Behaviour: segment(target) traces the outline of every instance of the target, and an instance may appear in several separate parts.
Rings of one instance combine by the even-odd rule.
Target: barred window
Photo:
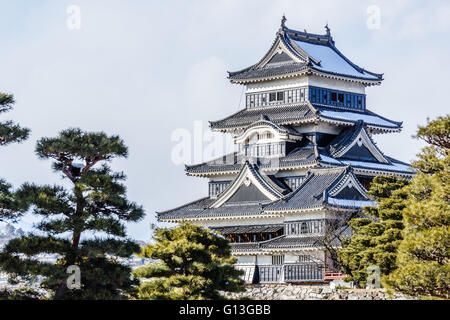
[[[317,220],[312,220],[293,222],[287,223],[286,226],[285,230],[287,235],[300,235],[315,234],[319,234],[323,232],[325,224],[325,220],[321,219],[315,219]]]
[[[209,195],[212,196],[216,196],[222,192],[228,185],[231,182],[227,181],[216,181],[218,182],[213,181],[209,183]]]
[[[282,265],[284,262],[284,255],[274,255],[276,256],[272,256],[272,265]]]
[[[308,233],[308,224],[305,222],[304,221],[301,225],[301,233],[304,234]]]
[[[310,256],[308,255],[299,255],[299,262],[307,262],[311,261]]]

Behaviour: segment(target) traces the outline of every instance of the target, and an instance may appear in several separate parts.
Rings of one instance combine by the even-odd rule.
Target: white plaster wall
[[[322,262],[324,261],[324,251],[320,250],[303,250],[305,251],[301,251],[289,252],[291,253],[285,255],[285,263],[298,263],[299,261],[299,256],[302,255],[306,255],[310,256],[313,261]]]
[[[311,219],[322,219],[326,217],[326,213],[323,211],[315,211],[311,212],[306,212],[294,213],[286,214],[285,217],[284,221],[288,222],[289,221],[295,221]]]
[[[272,256],[270,255],[258,255],[257,258],[257,264],[260,265],[272,265]]]
[[[237,256],[237,264],[249,264],[254,265],[256,262],[256,256]]]
[[[288,79],[284,79],[262,82],[254,83],[246,85],[246,93],[254,93],[273,90],[287,89],[292,88],[303,87],[308,84],[308,80],[306,76],[301,77]]]
[[[298,255],[292,254],[285,254],[285,263],[293,263],[298,262]]]

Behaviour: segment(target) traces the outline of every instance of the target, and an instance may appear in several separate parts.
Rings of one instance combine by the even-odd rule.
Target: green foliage
[[[109,137],[103,133],[88,133],[75,128],[63,131],[57,138],[44,138],[37,142],[36,153],[42,158],[55,159],[54,168],[59,168],[72,183],[72,189],[67,189],[61,186],[38,185],[26,183],[15,193],[21,204],[25,203],[32,206],[34,214],[40,216],[41,220],[36,227],[44,236],[30,235],[11,240],[0,254],[0,267],[9,274],[11,279],[30,279],[37,276],[44,277],[40,285],[58,299],[121,299],[139,282],[131,277],[131,268],[120,263],[119,258],[129,258],[132,254],[140,251],[139,245],[127,238],[124,223],[128,221],[134,222],[140,220],[144,214],[143,208],[127,200],[123,174],[111,172],[110,168],[104,164],[98,168],[93,166],[100,162],[126,156],[127,148],[117,136]],[[81,288],[69,290],[66,283],[68,276],[66,269],[72,265],[77,265],[81,272]],[[39,261],[35,256],[42,253],[55,254],[59,257],[56,264]],[[84,234],[95,235],[94,239],[81,239]]]
[[[16,199],[15,194],[11,189],[11,185],[2,179],[0,177],[0,221],[8,219],[14,221],[26,211],[26,206],[18,200]],[[15,142],[21,142],[27,139],[29,134],[29,129],[23,128],[11,121],[7,121],[5,122],[0,122],[0,146],[9,144]],[[7,112],[13,108],[14,100],[13,96],[11,95],[0,93],[0,113]]]
[[[407,194],[403,188],[408,184],[408,180],[397,178],[393,176],[378,176],[374,178],[368,194],[377,202],[377,206],[372,206],[363,208],[366,217],[352,219],[349,223],[352,229],[352,235],[351,239],[347,239],[342,242],[343,249],[338,250],[339,261],[343,267],[344,271],[348,276],[346,281],[354,281],[357,286],[364,287],[367,279],[367,268],[372,265],[380,267],[381,274],[386,275],[396,269],[396,252],[399,244],[402,238],[401,230],[403,229],[402,212],[406,203]]]
[[[2,179],[0,179],[0,221],[7,219],[11,221],[16,221],[19,216],[23,215],[27,211],[28,207],[27,203],[18,198],[15,193],[11,189],[11,185]]]
[[[385,284],[391,288],[407,294],[448,299],[450,290],[450,177],[449,170],[450,160],[449,143],[450,127],[449,115],[431,122],[425,127],[420,127],[417,136],[431,144],[422,151],[414,165],[421,170],[412,180],[406,191],[409,195],[407,205],[404,211],[404,238],[399,247],[397,261],[398,268],[386,278]],[[432,159],[434,169],[430,170],[430,165],[423,159]]]
[[[243,273],[233,268],[236,258],[231,256],[231,250],[227,240],[207,229],[183,222],[178,228],[155,229],[154,239],[155,243],[147,246],[142,251],[141,255],[159,261],[135,270],[134,276],[152,279],[141,284],[138,291],[138,299],[166,299],[171,300],[188,299],[192,300],[215,299],[224,299],[218,291],[233,292],[240,292],[244,290],[244,282],[240,277]]]
[[[436,147],[444,153],[448,154],[450,147],[450,115],[445,115],[447,116],[439,117],[435,120],[430,122],[425,126],[419,126],[418,131],[415,137],[423,140],[429,144]]]
[[[21,288],[13,289],[14,290],[8,289],[4,289],[0,290],[0,300],[44,300],[45,296],[41,293],[29,287],[19,287]]]
[[[7,121],[3,122],[0,122],[0,146],[9,144],[15,142],[21,142],[27,139],[29,135],[29,129],[25,128],[21,128],[18,124],[16,124],[11,121]],[[9,111],[13,108],[14,100],[12,95],[0,93],[0,113]]]

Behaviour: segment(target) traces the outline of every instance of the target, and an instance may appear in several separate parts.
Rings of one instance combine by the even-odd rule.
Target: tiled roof
[[[301,248],[316,247],[321,246],[322,237],[315,236],[302,237],[298,237],[282,236],[271,240],[260,243],[260,247],[263,249],[280,249]]]
[[[376,171],[389,172],[402,174],[407,176],[411,176],[414,174],[414,170],[410,166],[409,164],[403,162],[390,157],[385,156],[390,162],[389,164],[374,162],[365,161],[361,161],[342,159],[335,159],[324,150],[320,150],[320,163],[332,166],[350,166],[355,169],[362,169]],[[381,172],[378,174],[382,174]]]
[[[340,121],[352,123],[357,123],[363,120],[364,124],[376,127],[386,128],[399,130],[402,126],[402,122],[398,122],[388,119],[377,114],[367,109],[364,110],[364,112],[358,111],[353,111],[348,109],[344,110],[337,108],[329,107],[317,104],[313,104],[314,108],[318,111],[318,116],[323,120],[327,119]]]
[[[274,76],[279,75],[283,75],[298,72],[307,69],[308,65],[305,63],[294,63],[277,65],[275,66],[266,65],[265,67],[259,69],[252,67],[236,72],[229,72],[229,78],[235,80],[242,80],[256,78],[265,78]]]
[[[341,150],[345,148],[351,144],[358,135],[363,125],[363,121],[359,120],[356,124],[355,126],[344,129],[343,131],[330,142],[328,146],[330,154],[333,156]]]
[[[246,108],[222,120],[210,122],[210,127],[214,130],[222,131],[233,130],[243,130],[257,121],[263,116],[268,118],[273,124],[287,126],[299,123],[305,121],[314,121],[343,122],[351,125],[362,121],[371,127],[394,131],[399,131],[402,126],[402,122],[393,121],[379,115],[367,109],[363,111],[354,111],[347,109],[343,110],[338,108],[329,107],[317,104],[311,105],[307,102],[302,104],[286,106],[273,106],[258,108]]]
[[[230,171],[231,172],[239,172],[243,164],[242,160],[237,152],[235,152],[215,159],[210,161],[191,166],[187,165],[185,167],[186,172],[192,174],[197,173]]]
[[[336,47],[333,39],[330,34],[322,35],[314,34],[292,30],[283,25],[270,49],[258,63],[242,70],[235,72],[229,72],[229,79],[236,82],[245,82],[246,80],[265,79],[277,76],[296,74],[304,70],[314,70],[322,73],[356,79],[379,82],[383,79],[383,75],[370,72],[356,65],[343,55]],[[274,63],[271,61],[263,63],[273,54],[274,50],[278,50],[276,46],[279,42],[283,43],[285,47],[296,59],[282,59]]]
[[[271,211],[280,211],[302,209],[319,207],[326,203],[326,199],[324,196],[324,191],[332,187],[336,181],[346,173],[347,169],[345,168],[335,168],[333,169],[323,169],[313,170],[298,189],[282,199],[274,202],[266,206],[264,210]]]
[[[216,199],[208,198],[203,198],[187,205],[178,208],[163,212],[158,212],[158,218],[164,220],[187,219],[195,219],[219,217],[255,215],[264,213],[262,207],[263,203],[228,204],[225,204],[218,208],[209,208],[209,205],[216,201]]]
[[[267,200],[255,202],[249,202],[225,203],[217,208],[213,208],[213,204],[218,200],[214,198],[204,198],[175,209],[158,213],[158,218],[164,220],[216,218],[221,217],[261,216],[275,214],[282,212],[300,210],[307,210],[325,207],[331,207],[351,210],[374,204],[365,193],[363,188],[354,175],[352,167],[357,167],[360,162],[364,169],[386,171],[397,170],[403,174],[412,174],[407,164],[398,163],[390,157],[391,164],[386,164],[355,161],[339,160],[323,155],[327,151],[321,148],[319,167],[309,170],[308,175],[297,189],[274,201]],[[347,179],[351,179],[361,187],[356,192],[362,193],[362,198],[358,198],[335,195],[331,196],[334,188],[339,188]],[[260,169],[255,166],[252,170],[256,172]],[[329,167],[323,167],[328,161]],[[260,177],[266,181],[268,177]]]
[[[233,252],[265,251],[268,250],[280,249],[313,248],[322,246],[322,241],[323,237],[317,236],[297,237],[283,236],[285,235],[269,240],[261,242],[247,243],[230,243],[231,248]]]
[[[231,250],[235,252],[238,251],[238,252],[241,251],[258,251],[259,249],[259,243],[230,243]]]
[[[272,161],[261,159],[259,166],[261,168],[273,168],[276,164],[278,168],[287,168],[295,166],[313,164],[317,162],[315,156],[314,147],[310,144],[302,147],[297,147],[289,152],[286,156],[278,159],[278,161]],[[219,172],[239,172],[243,164],[243,159],[239,157],[238,153],[234,153],[200,164],[192,166],[186,166],[187,173],[192,174],[210,173]]]
[[[278,196],[281,194],[285,194],[289,192],[290,191],[284,184],[277,182],[277,179],[272,176],[269,176],[260,171],[257,165],[255,164],[250,164],[247,160],[245,164],[248,168],[249,168],[254,177],[258,180],[265,189],[276,196]],[[232,184],[233,183],[230,183],[230,188]]]
[[[260,125],[268,126],[273,128],[277,131],[281,133],[287,133],[293,135],[302,135],[296,130],[290,126],[286,126],[278,125],[270,121],[268,117],[264,114],[260,114],[260,120],[252,123],[244,129],[244,132],[248,130],[253,127],[262,126]]]
[[[213,130],[222,130],[239,128],[243,129],[257,121],[263,116],[267,117],[272,122],[278,125],[286,125],[308,119],[314,119],[315,115],[306,102],[305,104],[286,106],[277,106],[261,108],[252,108],[244,109],[224,119],[218,121],[210,122],[210,125]]]

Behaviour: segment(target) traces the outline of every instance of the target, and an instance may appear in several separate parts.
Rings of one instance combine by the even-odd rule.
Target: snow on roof
[[[290,39],[293,42],[313,58],[320,61],[320,66],[315,66],[318,70],[357,77],[365,77],[369,79],[379,80],[379,78],[375,76],[368,74],[364,72],[360,72],[356,69],[334,50],[331,47],[319,44],[315,44],[297,40]]]
[[[408,172],[413,173],[413,170],[408,165],[399,163],[392,162],[392,164],[386,164],[360,161],[346,160],[341,161],[352,166],[357,167],[371,168],[383,170],[391,170]]]
[[[376,202],[372,201],[362,200],[357,200],[341,199],[329,197],[327,200],[328,204],[335,205],[347,207],[356,207],[373,206],[377,206]]]
[[[377,163],[364,161],[344,160],[338,160],[334,158],[326,156],[327,155],[320,154],[320,158],[325,162],[332,164],[341,165],[349,165],[353,167],[366,168],[382,170],[395,171],[401,172],[414,173],[414,172],[409,165],[397,162],[393,162],[390,164]]]
[[[322,116],[340,120],[347,121],[355,122],[361,120],[368,124],[376,125],[386,127],[398,128],[399,124],[384,119],[379,116],[362,113],[354,112],[335,111],[329,110],[321,110],[320,113]]]

